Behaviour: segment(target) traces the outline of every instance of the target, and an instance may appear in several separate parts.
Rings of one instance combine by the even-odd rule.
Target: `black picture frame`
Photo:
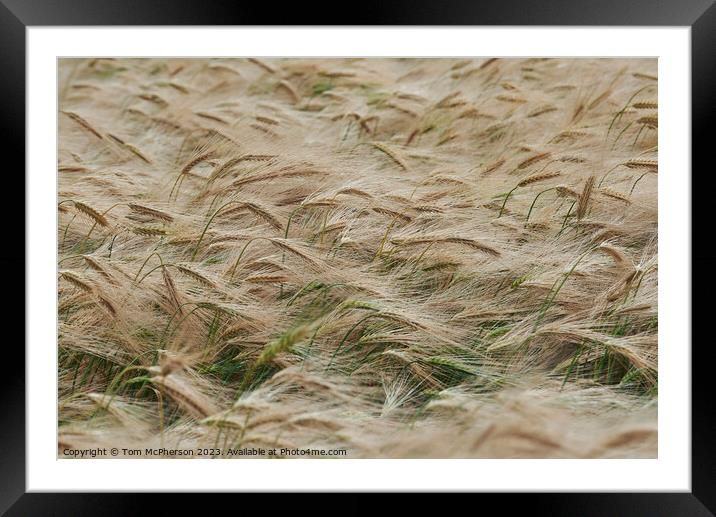
[[[366,1],[349,16],[342,16],[335,3],[288,4],[258,3],[143,0],[0,0],[0,106],[0,135],[7,159],[3,159],[5,179],[17,184],[6,188],[22,195],[12,195],[18,213],[24,213],[24,167],[25,107],[26,27],[31,26],[134,25],[436,25],[691,26],[692,118],[692,169],[700,173],[691,173],[692,205],[692,322],[702,327],[711,309],[709,292],[716,255],[708,244],[712,230],[713,160],[708,141],[716,107],[716,7],[713,0],[545,0],[538,2],[515,0],[416,2],[399,1],[389,2]],[[691,493],[547,494],[484,494],[505,509],[526,506],[533,515],[716,515],[716,464],[712,437],[716,436],[716,419],[711,396],[712,342],[695,331],[692,338],[692,489]],[[55,493],[51,494],[25,493],[25,354],[17,339],[5,338],[3,358],[7,363],[0,392],[3,422],[0,428],[0,512],[9,515],[116,515],[139,514],[148,506],[151,495]],[[0,266],[10,271],[25,270],[25,225],[6,224]],[[13,329],[24,315],[24,304],[14,302],[3,311],[6,329]],[[162,498],[162,510],[168,512],[186,505],[184,495],[174,494]],[[354,513],[372,510],[371,498],[363,498],[343,507]],[[24,278],[17,276],[4,281],[7,292],[24,293]],[[225,496],[213,495],[212,505],[221,505]],[[290,505],[301,505],[302,497],[292,498]],[[690,171],[683,171],[686,182]],[[697,178],[699,188],[692,188]],[[412,500],[420,504],[421,496]],[[55,171],[47,171],[49,179]]]

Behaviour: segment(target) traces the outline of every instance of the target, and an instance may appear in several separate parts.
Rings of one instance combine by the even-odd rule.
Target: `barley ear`
[[[585,216],[588,210],[590,203],[593,187],[595,180],[595,176],[591,175],[586,181],[583,189],[578,201],[577,212],[576,210],[577,219],[580,220]]]

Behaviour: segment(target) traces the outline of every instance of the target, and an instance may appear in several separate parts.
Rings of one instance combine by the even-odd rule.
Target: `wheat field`
[[[211,448],[211,457],[230,458],[228,451],[250,448],[317,451],[342,450],[347,458],[640,458],[657,456],[657,65],[655,59],[281,59],[62,59],[59,65],[58,252],[58,451],[97,447],[177,450]]]

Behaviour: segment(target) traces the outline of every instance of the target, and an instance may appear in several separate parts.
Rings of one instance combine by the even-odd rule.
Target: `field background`
[[[655,59],[370,59],[62,59],[59,66],[58,273],[59,449],[94,447],[267,447],[345,449],[350,457],[657,457],[657,63]]]

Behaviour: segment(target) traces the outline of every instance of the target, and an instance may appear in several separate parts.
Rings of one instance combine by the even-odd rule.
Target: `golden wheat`
[[[119,59],[59,60],[60,83],[67,86],[60,100],[58,163],[58,445],[62,447],[149,447],[175,443],[190,449],[256,445],[346,449],[348,457],[628,458],[655,457],[658,390],[658,134],[655,59],[462,58],[458,59],[306,58]]]

